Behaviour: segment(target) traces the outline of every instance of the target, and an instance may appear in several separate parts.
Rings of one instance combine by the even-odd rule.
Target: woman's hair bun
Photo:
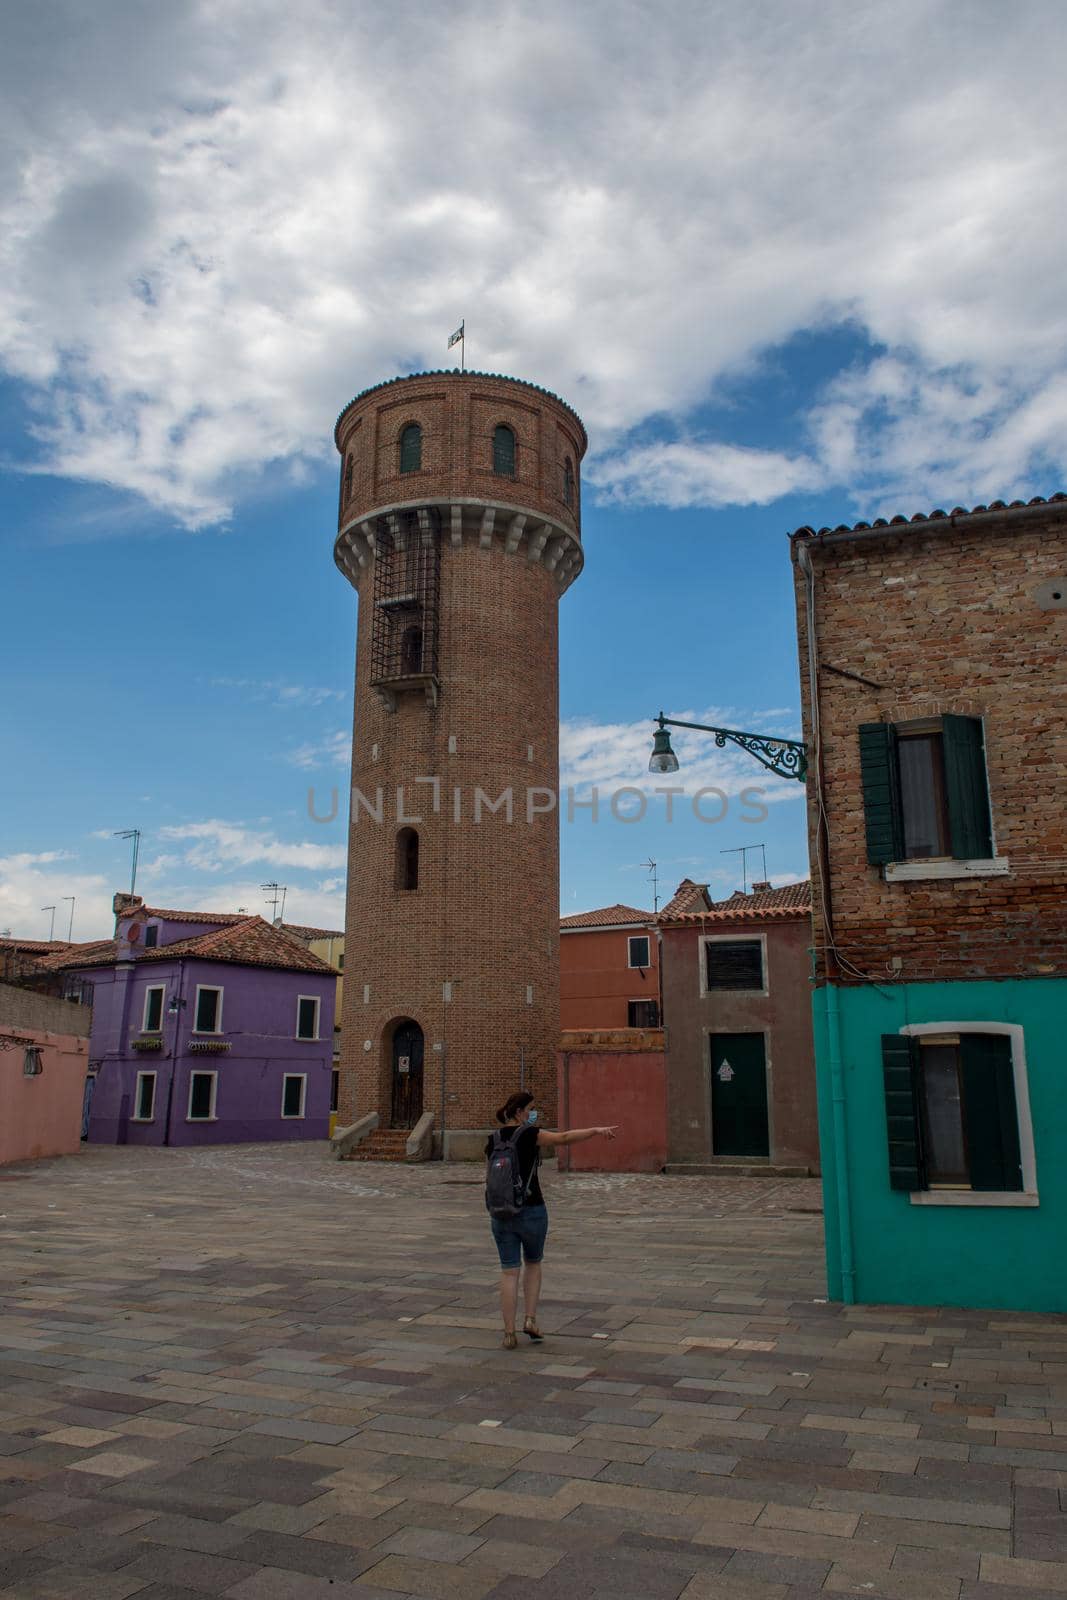
[[[512,1094],[502,1107],[497,1110],[496,1117],[499,1123],[504,1124],[512,1118],[521,1110],[533,1102],[535,1096],[529,1091],[519,1091]]]

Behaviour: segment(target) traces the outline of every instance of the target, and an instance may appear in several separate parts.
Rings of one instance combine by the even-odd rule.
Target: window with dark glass
[[[148,1033],[159,1032],[162,1026],[164,991],[164,986],[153,986],[146,989],[144,1007],[142,1031]]]
[[[650,964],[650,942],[648,936],[630,936],[628,940],[628,967],[646,969]]]
[[[330,1112],[337,1112],[339,1108],[339,1089],[340,1071],[335,1069],[331,1073],[331,1081]]]
[[[421,469],[422,429],[418,424],[412,423],[405,426],[400,435],[399,450],[399,470],[401,474],[417,471]]]
[[[860,760],[868,862],[882,865],[905,860],[941,859],[984,860],[993,855],[992,824],[986,772],[984,730],[981,718],[946,715],[941,718],[897,724],[883,723],[863,724],[859,730]]]
[[[706,986],[707,990],[761,991],[765,988],[764,975],[763,946],[760,940],[725,940],[709,939],[705,944],[705,964]]]
[[[342,952],[337,955],[336,965],[339,972],[343,972],[344,966],[344,953]]]
[[[188,1120],[211,1120],[214,1115],[216,1073],[206,1072],[193,1072],[190,1077],[190,1088]]]
[[[420,625],[411,625],[404,630],[401,641],[401,676],[415,676],[421,673],[423,668],[423,631]]]
[[[628,1026],[632,1028],[655,1028],[659,1026],[659,1017],[658,1002],[654,1000],[628,1001]]]
[[[395,888],[400,891],[410,891],[418,889],[419,877],[419,835],[414,828],[407,827],[399,830],[396,838],[395,873]]]
[[[215,1033],[219,1031],[221,1009],[222,989],[213,987],[200,987],[197,992],[194,1031],[201,1033]]]
[[[137,1081],[135,1119],[142,1121],[149,1121],[153,1118],[156,1081],[156,1073],[139,1073]]]
[[[891,1187],[913,1191],[943,1187],[1002,1192],[1018,1191],[1023,1188],[1018,1117],[1011,1043],[1007,1034],[963,1033],[916,1037],[883,1035],[882,1048]]]
[[[158,936],[159,930],[158,925],[150,925],[145,928],[144,939],[144,944],[146,948],[152,948],[158,946]]]
[[[495,428],[493,436],[493,474],[510,477],[514,477],[516,472],[516,441],[514,432],[507,425],[501,424]]]
[[[304,1094],[306,1082],[306,1075],[285,1074],[283,1081],[283,1093],[282,1114],[283,1118],[301,1118],[304,1114]]]
[[[298,1039],[307,1040],[314,1040],[318,1038],[319,1002],[317,997],[300,996],[298,1000],[297,1028],[296,1035]]]

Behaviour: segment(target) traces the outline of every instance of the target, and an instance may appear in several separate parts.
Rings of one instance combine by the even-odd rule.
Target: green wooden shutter
[[[993,855],[992,831],[985,762],[983,726],[979,718],[945,715],[942,720],[944,762],[952,853],[955,858],[964,860],[987,859]]]
[[[1010,1038],[1001,1034],[961,1034],[961,1051],[965,1130],[968,1148],[972,1189],[1002,1192],[1022,1190],[1021,1158]]]
[[[859,729],[860,761],[868,862],[880,865],[904,859],[903,828],[899,790],[896,731],[891,724],[879,722],[861,725]]]
[[[889,1157],[890,1188],[911,1192],[925,1188],[918,1110],[918,1046],[914,1038],[897,1034],[883,1035],[881,1039]]]

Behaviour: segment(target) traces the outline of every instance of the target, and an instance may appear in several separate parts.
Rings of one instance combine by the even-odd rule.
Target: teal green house
[[[813,881],[813,1007],[829,1297],[846,1302],[1067,1311],[1067,498],[794,534]]]

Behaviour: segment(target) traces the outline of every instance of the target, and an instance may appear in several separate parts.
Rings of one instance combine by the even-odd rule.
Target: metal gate
[[[412,1128],[423,1112],[423,1066],[424,1038],[422,1028],[412,1020],[398,1023],[393,1036],[393,1062],[391,1108],[391,1127],[396,1128]]]

